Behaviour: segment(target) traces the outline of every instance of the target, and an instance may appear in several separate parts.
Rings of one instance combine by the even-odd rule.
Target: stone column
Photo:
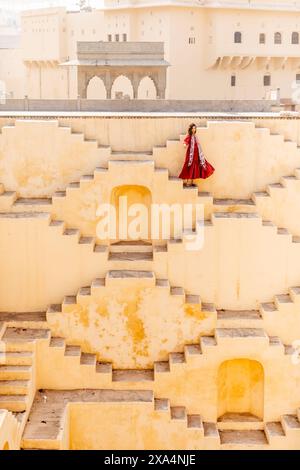
[[[105,74],[105,78],[104,82],[106,90],[107,99],[112,99],[111,94],[113,82],[113,79],[110,70],[106,70]]]
[[[134,99],[138,99],[138,91],[140,80],[141,78],[139,73],[138,72],[134,72],[131,80],[133,89],[133,97]]]
[[[87,95],[87,85],[86,72],[84,72],[79,66],[77,69],[78,93],[78,96],[82,99],[86,99]]]
[[[166,89],[166,68],[163,68],[159,70],[157,76],[158,77],[157,82],[157,98],[160,99],[165,99]]]
[[[157,98],[160,99],[165,99],[165,88],[160,88],[159,87],[158,92]]]

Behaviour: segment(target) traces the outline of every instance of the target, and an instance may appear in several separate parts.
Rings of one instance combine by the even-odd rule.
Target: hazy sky
[[[0,0],[0,8],[9,9],[17,9],[34,8],[52,6],[65,6],[69,8],[76,8],[77,0]],[[103,3],[103,0],[89,0],[90,5],[93,6],[101,7]]]

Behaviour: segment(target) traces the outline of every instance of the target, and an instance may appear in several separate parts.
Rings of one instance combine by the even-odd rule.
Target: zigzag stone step
[[[45,211],[47,212],[51,212],[52,206],[52,199],[46,198],[17,198],[12,206],[12,210],[18,212],[41,212]]]
[[[139,252],[144,253],[153,253],[153,246],[152,244],[148,242],[138,241],[133,241],[127,240],[129,241],[124,241],[111,244],[110,247],[110,253],[128,253],[132,252],[137,253]]]
[[[29,420],[25,428],[22,441],[22,448],[27,448],[60,449],[61,441],[61,429],[63,425],[65,407],[67,403],[75,402],[92,403],[106,402],[119,403],[153,403],[153,394],[149,391],[124,391],[102,390],[78,390],[68,392],[50,391],[46,390],[37,393],[29,416]]]
[[[270,335],[276,335],[279,330],[280,332],[280,336],[285,344],[290,344],[296,339],[297,339],[300,332],[300,326],[298,327],[299,322],[297,320],[299,313],[300,287],[293,287],[288,289],[288,293],[286,294],[276,295],[273,302],[268,302],[260,304],[260,313],[263,319],[265,329],[267,330]]]
[[[154,380],[154,371],[152,370],[113,370],[112,375],[112,381],[115,382],[153,382]]]
[[[197,429],[202,431],[204,437],[204,429],[202,420],[200,415],[187,415],[187,427],[190,429]]]
[[[81,353],[80,360],[80,365],[89,366],[93,367],[94,369],[96,366],[96,356],[95,354],[85,353]]]
[[[252,198],[256,205],[258,212],[261,213],[263,218],[269,218],[278,224],[286,226],[293,234],[299,236],[300,234],[298,225],[297,225],[295,217],[285,217],[290,214],[286,211],[283,214],[284,206],[289,204],[291,195],[290,191],[295,191],[295,201],[298,201],[298,194],[300,187],[300,180],[299,178],[300,174],[299,169],[296,169],[294,175],[289,175],[281,177],[279,182],[267,185],[266,191],[256,192],[253,194]],[[293,206],[293,213],[297,209]],[[285,205],[282,204],[285,200]]]
[[[280,448],[284,442],[284,440],[283,440],[286,436],[286,435],[283,428],[281,423],[279,422],[270,422],[265,424],[264,430],[269,444],[274,445],[275,443],[276,448]]]
[[[152,262],[153,260],[153,253],[151,252],[118,252],[116,253],[114,252],[109,254],[109,261],[119,262],[134,263],[142,261],[149,262],[147,261]]]
[[[227,430],[219,432],[221,441],[221,449],[226,449],[230,450],[263,448],[266,449],[268,448],[268,441],[265,432],[262,430],[241,430],[243,431],[235,430]]]
[[[204,432],[204,436],[207,437],[219,440],[220,438],[219,431],[218,431],[216,423],[206,422],[203,423]]]
[[[64,338],[55,337],[51,337],[50,343],[49,346],[51,348],[57,348],[65,350],[66,344],[66,342]]]
[[[150,287],[154,287],[156,283],[155,275],[152,271],[128,270],[112,270],[107,273],[105,281],[106,286],[121,285],[127,285],[125,284],[132,285],[137,283],[135,282],[142,282],[146,286]]]
[[[32,374],[32,368],[31,366],[21,365],[0,365],[0,380],[26,380],[31,378]]]
[[[46,312],[23,312],[25,313],[17,312],[19,313],[11,312],[0,312],[0,323],[4,322],[8,326],[13,327],[38,329],[47,328],[47,323]],[[0,336],[1,338],[1,333]]]
[[[108,247],[103,245],[99,245],[95,244],[95,238],[91,237],[87,237],[81,236],[80,231],[75,228],[67,228],[65,222],[60,220],[51,220],[51,214],[46,212],[4,212],[0,214],[0,218],[23,219],[44,219],[47,225],[53,230],[57,230],[60,235],[70,238],[70,240],[75,240],[79,246],[84,248],[87,246],[96,253],[108,253]]]
[[[50,339],[50,329],[28,329],[13,327],[8,327],[2,337],[3,351],[10,352],[19,352],[21,346],[22,351],[33,351],[33,343],[37,340],[41,340]]]
[[[16,412],[21,412],[26,411],[28,402],[27,396],[25,395],[1,395],[0,393],[0,409],[5,409],[9,411]]]
[[[0,365],[21,365],[28,366],[32,365],[33,357],[33,356],[32,352],[28,351],[19,351],[17,352],[4,352],[0,353]]]
[[[206,192],[199,192],[198,186],[189,188],[183,187],[183,183],[181,179],[177,178],[169,178],[169,173],[167,169],[155,168],[155,161],[150,159],[142,161],[138,160],[108,160],[108,168],[96,168],[93,174],[89,175],[84,175],[80,177],[79,181],[69,183],[65,190],[56,191],[52,196],[52,200],[28,198],[24,198],[17,201],[12,210],[37,211],[37,210],[48,211],[53,214],[55,219],[62,219],[72,226],[76,225],[76,221],[73,220],[69,221],[67,216],[68,212],[64,205],[69,197],[79,197],[80,192],[85,190],[89,191],[92,183],[96,184],[100,183],[107,174],[111,171],[118,175],[123,165],[133,174],[140,174],[141,168],[143,173],[149,171],[154,174],[161,184],[165,184],[164,179],[174,186],[173,190],[182,191],[183,200],[178,202],[186,203],[191,202],[205,205],[206,217],[208,216],[207,207],[211,207],[213,199],[210,193]],[[83,234],[96,236],[96,234],[91,233]],[[84,228],[81,228],[84,233]],[[177,202],[179,195],[176,199]]]
[[[122,161],[148,161],[150,157],[154,156],[152,151],[123,151],[112,151],[110,156],[110,160],[115,161],[113,160]]]
[[[54,404],[47,404],[46,396],[42,393],[37,393],[30,412],[29,418],[24,431],[22,442],[22,448],[24,449],[33,447],[40,450],[46,449],[49,450],[60,450],[61,433],[61,429],[63,425],[65,405],[64,403]]]
[[[282,426],[284,431],[286,435],[295,434],[300,437],[300,423],[299,418],[297,415],[293,415],[289,414],[291,415],[286,415],[282,416],[281,421]]]
[[[255,342],[256,345],[269,346],[269,339],[267,335],[263,329],[247,328],[217,328],[215,334],[216,340],[218,345],[226,344],[226,342],[234,340],[236,342],[243,344],[247,341]]]
[[[0,377],[0,398],[1,400],[1,395],[26,395],[29,391],[30,381],[28,380],[2,380]]]
[[[230,212],[228,213],[237,212],[248,213],[257,212],[257,209],[253,200],[251,199],[214,199],[213,202],[213,211],[216,212]]]
[[[65,392],[42,390],[36,393],[35,399],[23,434],[22,443],[22,449],[61,449],[64,429],[67,424],[65,420],[65,411],[67,403],[88,403],[108,403],[133,404],[137,403],[144,404],[152,404],[155,413],[162,414],[167,417],[169,414],[169,420],[181,426],[188,432],[197,431],[197,438],[204,437],[204,426],[200,415],[188,415],[185,408],[181,406],[170,406],[169,400],[165,399],[154,399],[152,391],[130,391],[126,390],[122,391],[106,390],[77,390]]]
[[[264,430],[264,424],[262,420],[256,416],[255,416],[250,413],[227,413],[219,418],[217,425],[219,431],[232,430],[230,431],[238,430],[236,431],[249,430],[250,427],[252,430]]]
[[[253,310],[240,311],[226,310],[218,310],[217,317],[217,328],[235,328],[239,329],[248,328],[262,328],[263,324],[263,319],[259,311]]]
[[[116,371],[114,382],[122,382],[126,385],[130,382],[134,385],[138,384],[140,380],[146,384],[153,382],[153,371],[141,371],[137,373],[137,371]],[[67,353],[71,358],[74,357],[77,362],[83,366],[91,366],[95,369],[95,356],[90,354],[82,354],[80,348],[75,346],[67,346]],[[159,363],[162,365],[165,372],[172,371],[172,367],[177,367],[185,364],[186,354],[180,353],[171,353],[169,362],[163,363]],[[188,345],[185,347],[190,349],[191,356],[201,356],[201,351],[198,345]],[[106,369],[105,373],[112,374],[111,364],[97,364],[97,372],[104,372],[104,369]],[[215,338],[203,338],[204,343],[209,340],[215,347],[216,343]],[[55,346],[60,346],[64,345],[64,341],[61,342],[61,338],[55,338],[60,344],[56,343]],[[238,335],[244,337],[244,331],[241,335],[240,331]],[[237,426],[235,423],[234,428],[241,427],[241,425]],[[273,338],[270,338],[270,343],[273,343]],[[157,368],[158,364],[157,363],[155,373],[157,373]],[[254,338],[259,335],[253,334]],[[176,412],[172,415],[175,417]],[[228,429],[232,431],[234,429]],[[99,368],[103,369],[100,371]],[[296,417],[293,418],[295,421]],[[1,375],[1,368],[0,373]]]
[[[213,211],[217,212],[221,212],[225,211],[230,213],[233,212],[257,212],[261,214],[264,219],[274,218],[270,215],[276,212],[276,204],[281,203],[284,192],[287,188],[293,188],[294,186],[297,192],[300,185],[300,178],[299,180],[300,173],[299,169],[295,169],[295,174],[281,177],[280,182],[269,184],[266,191],[258,191],[254,192],[251,199],[214,199]],[[298,230],[294,231],[295,224],[289,224],[288,228],[295,235],[299,235]],[[272,204],[275,204],[273,208]],[[278,200],[277,194],[279,196]],[[280,211],[280,206],[278,208]]]
[[[179,420],[185,422],[183,423],[187,424],[187,415],[185,407],[178,406],[176,407],[171,407],[170,409],[171,419],[175,420]]]
[[[118,284],[127,281],[131,282],[146,281],[147,285],[153,287],[160,289],[165,289],[171,296],[180,297],[184,303],[191,305],[200,305],[201,301],[199,295],[186,294],[183,288],[179,287],[171,287],[169,281],[165,279],[156,279],[155,274],[151,271],[114,270],[108,272],[105,279],[95,279],[90,286],[81,288],[76,296],[66,296],[64,299],[63,306],[84,302],[88,297],[103,294],[104,290],[115,283]],[[213,304],[203,304],[201,309],[205,312],[214,312],[215,310]],[[60,312],[61,310],[59,305],[53,305],[48,309],[48,313],[56,312]]]

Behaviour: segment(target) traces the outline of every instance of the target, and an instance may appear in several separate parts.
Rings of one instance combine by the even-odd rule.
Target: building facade
[[[7,87],[15,97],[22,97],[23,92],[31,98],[76,98],[78,93],[77,68],[62,65],[77,58],[77,42],[164,42],[165,59],[170,65],[167,75],[166,99],[263,99],[269,96],[271,91],[280,89],[281,98],[292,99],[300,79],[300,2],[287,0],[278,2],[261,0],[251,1],[241,0],[221,2],[188,0],[159,1],[153,0],[125,1],[107,0],[101,9],[72,12],[62,7],[27,11],[22,13],[22,42],[19,66],[7,59],[5,67],[13,69],[14,73],[23,76],[24,88],[15,89],[16,85],[8,79]],[[132,86],[125,77],[118,77],[113,87],[112,99],[123,94],[133,98]],[[99,78],[90,82],[87,97],[102,99],[106,97],[105,87]],[[153,98],[155,94],[153,83],[149,80],[142,84],[139,97]]]

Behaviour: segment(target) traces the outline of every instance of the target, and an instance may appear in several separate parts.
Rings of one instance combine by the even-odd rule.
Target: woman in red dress
[[[182,170],[179,176],[180,179],[186,180],[185,186],[194,186],[194,180],[199,178],[203,179],[207,178],[213,174],[215,170],[213,166],[206,160],[201,146],[197,136],[196,135],[197,129],[195,124],[191,124],[188,130],[188,134],[184,141],[184,144],[187,148],[185,162]]]

